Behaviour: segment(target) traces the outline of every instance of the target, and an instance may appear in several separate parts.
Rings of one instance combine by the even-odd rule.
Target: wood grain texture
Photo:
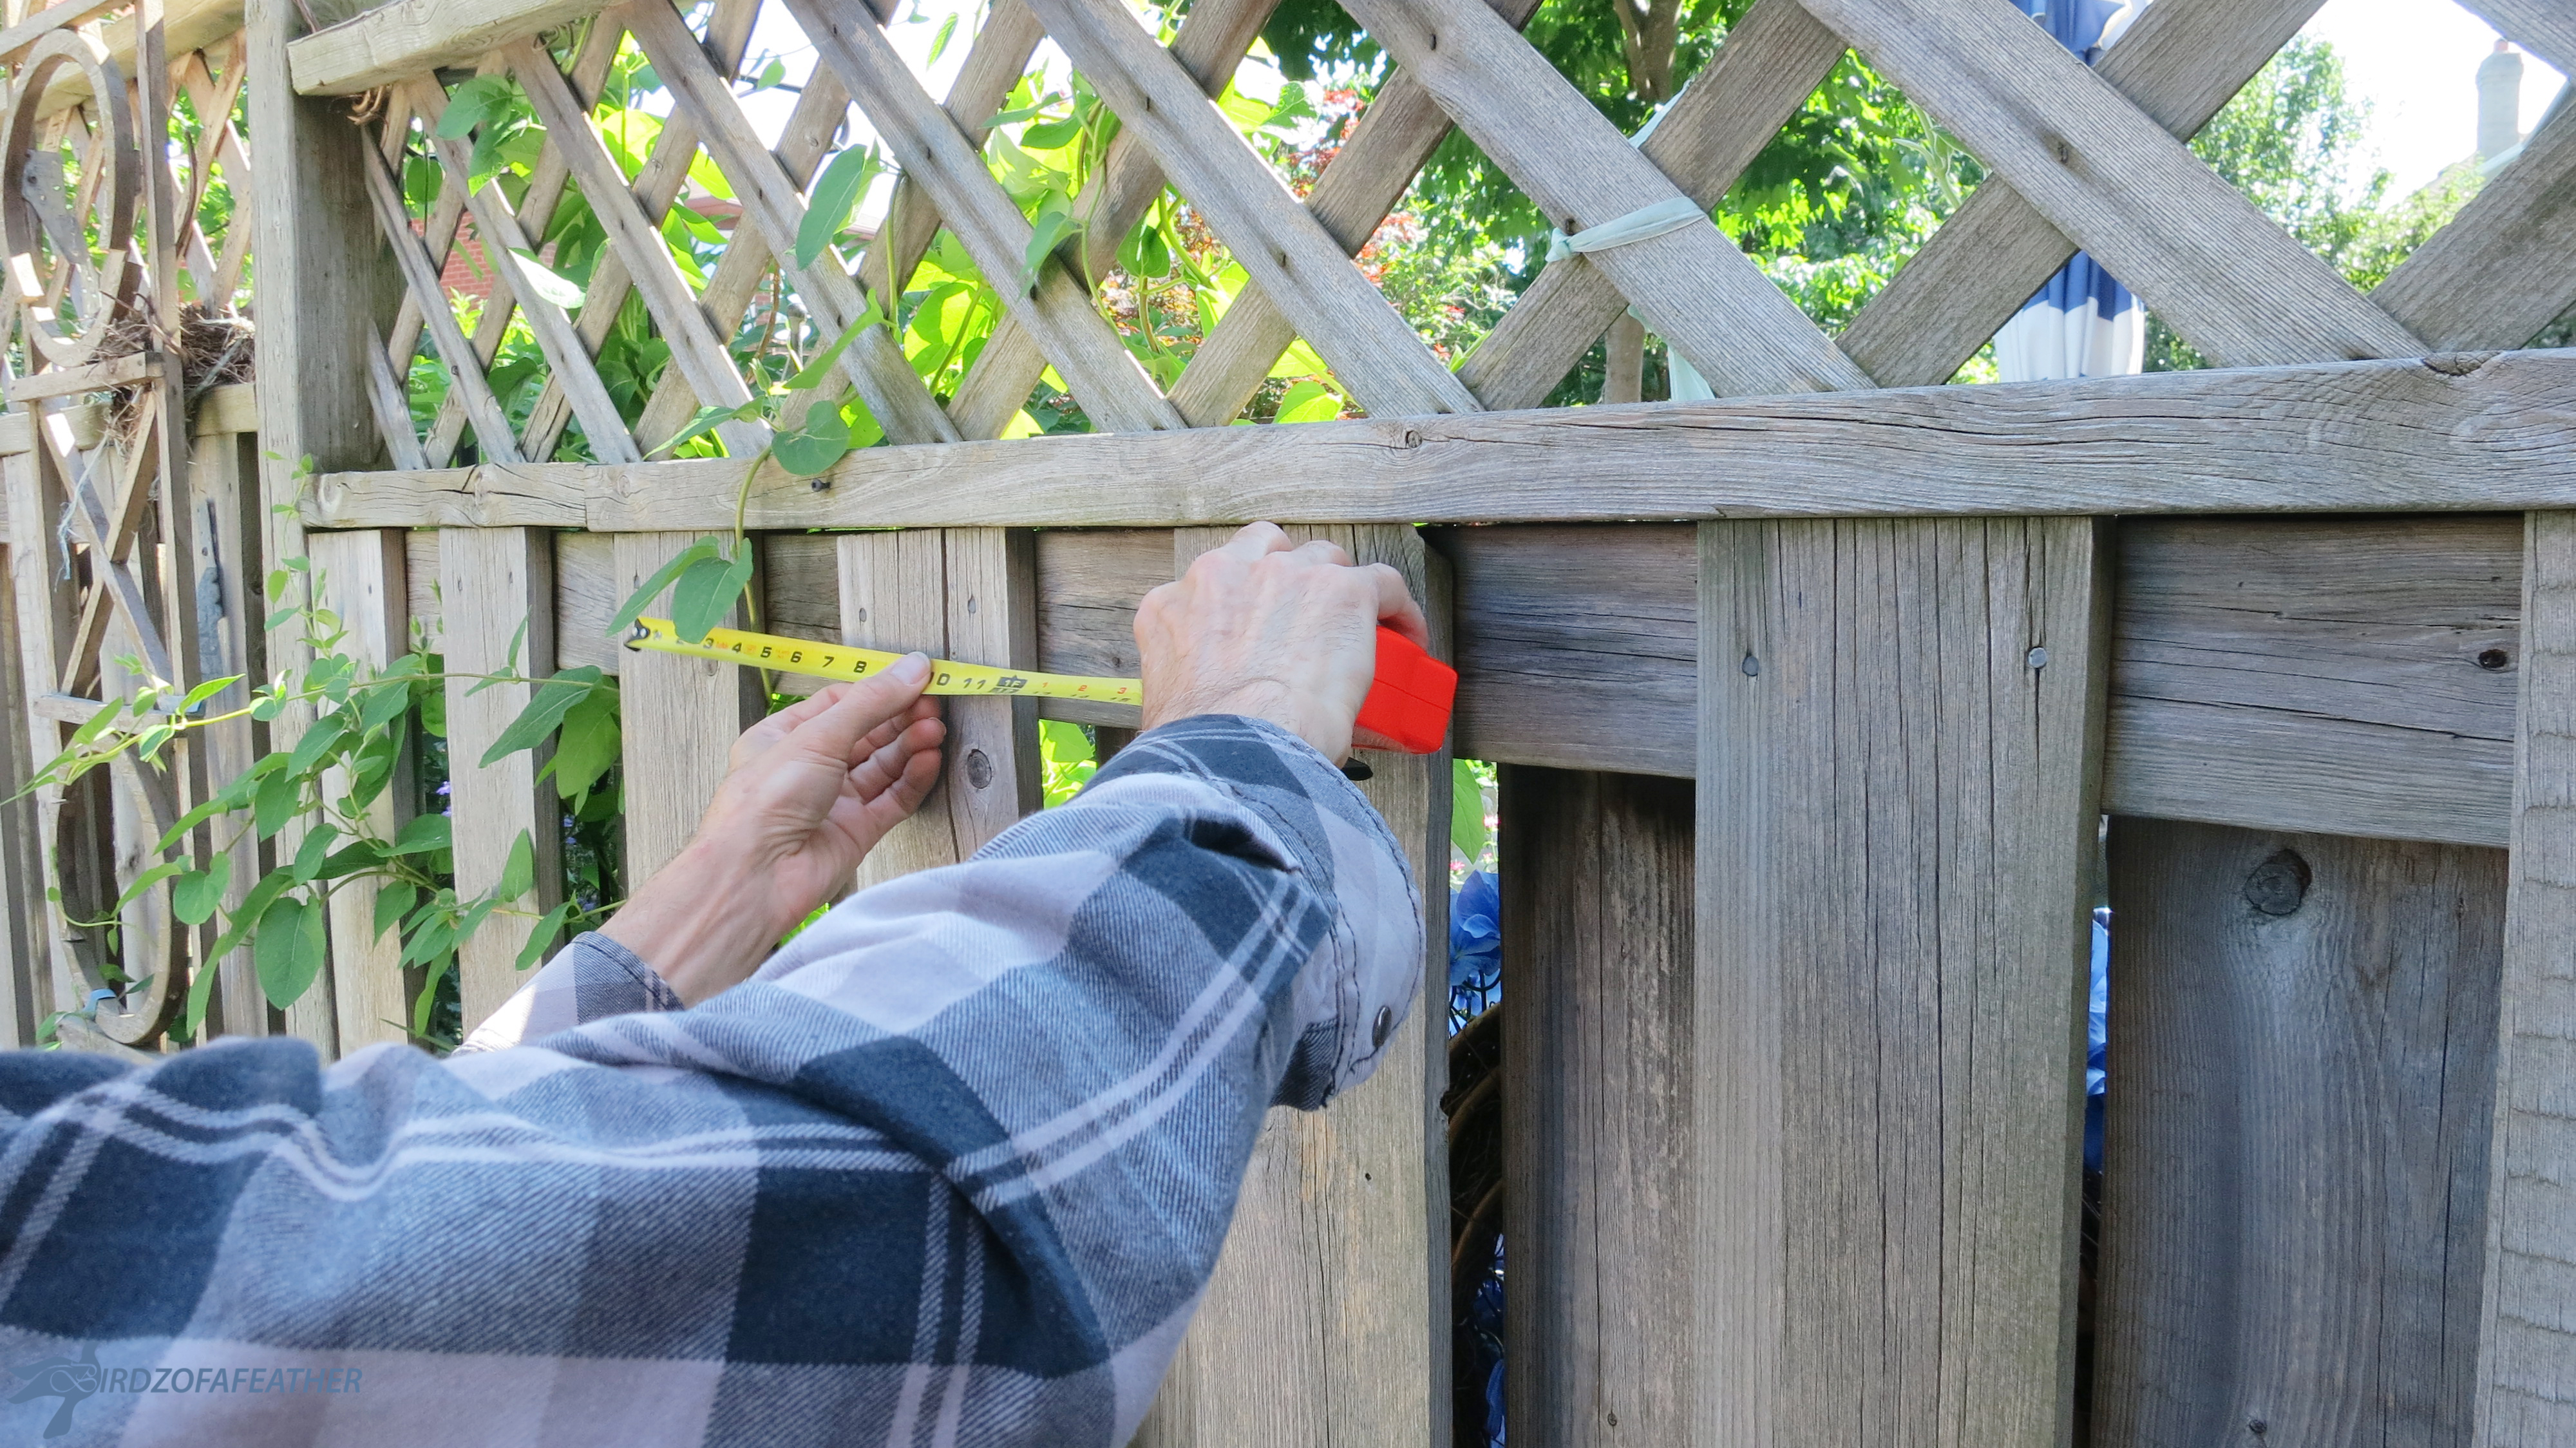
[[[1318,1114],[1273,1108],[1260,1134],[1216,1271],[1135,1443],[1140,1448],[1191,1448],[1218,1443],[1256,1448],[1330,1448],[1366,1444],[1438,1445],[1450,1442],[1448,1196],[1444,1125],[1437,1105],[1446,1083],[1446,1015],[1436,994],[1418,999],[1371,1078]],[[1370,755],[1375,777],[1359,786],[1394,832],[1417,882],[1446,880],[1451,764],[1447,751],[1431,756]],[[1403,572],[1430,620],[1435,655],[1448,652],[1446,571],[1409,527],[1292,529],[1293,538],[1330,537],[1360,562],[1385,562]],[[1427,979],[1445,978],[1447,891],[1433,888],[1423,898]],[[1181,567],[1234,530],[1183,530],[1174,534],[1172,561]]]
[[[956,697],[943,706],[949,733],[942,789],[948,794],[956,858],[963,860],[1043,803],[1035,699]],[[943,529],[946,579],[946,660],[1033,669],[1037,661],[1035,555],[1032,535],[1025,529]]]
[[[1477,402],[1361,273],[1181,66],[1117,0],[1031,0],[1051,36],[1089,79],[1126,129],[1152,152],[1173,185],[1227,243],[1234,257],[1332,366],[1336,379],[1373,415],[1388,417],[1478,410]]]
[[[1990,173],[1887,285],[1861,309],[1837,339],[1842,349],[1884,386],[1930,385],[1947,381],[2073,253],[2077,247],[2002,176]],[[2095,67],[2095,74],[2177,138],[2191,138],[2305,24],[2322,0],[2161,0],[2147,9]]]
[[[555,669],[552,538],[531,529],[453,529],[439,540],[441,589],[449,599],[475,601],[474,608],[452,607],[443,620],[442,641],[448,670],[447,711],[456,888],[462,898],[473,899],[498,887],[513,845],[525,833],[532,846],[536,868],[534,889],[490,916],[459,948],[458,966],[464,1031],[470,1032],[513,994],[526,977],[515,964],[541,914],[560,902],[563,884],[558,804],[552,783],[536,781],[547,750],[521,751],[485,766],[481,758],[534,695],[528,683],[507,683],[476,689],[472,676],[503,673],[514,663],[523,676],[544,679]]]
[[[815,486],[763,470],[746,500],[753,529],[871,526],[1147,526],[1277,520],[1484,522],[1858,516],[2486,510],[2576,505],[2576,478],[2558,461],[2576,441],[2576,418],[2563,403],[2576,378],[2576,352],[2528,352],[2276,369],[2159,373],[2129,378],[1422,418],[1045,438],[855,451]],[[743,463],[710,459],[615,468],[571,464],[322,476],[304,506],[314,526],[582,526],[601,531],[731,529]]]
[[[58,552],[42,532],[24,543],[13,544],[7,556],[19,675],[44,689],[57,677],[56,660],[71,634],[72,622],[64,593],[56,588]],[[45,852],[53,847],[66,806],[66,790],[49,785],[35,792],[34,846],[40,866],[36,881],[37,913],[31,917],[29,989],[52,1010],[81,997],[71,934],[59,901],[46,898],[47,875],[40,867]],[[0,485],[6,485],[13,517],[39,517],[57,515],[63,503],[58,476],[43,450],[0,458]],[[37,768],[61,753],[68,732],[61,723],[32,708],[9,714],[5,726],[24,735],[25,757]]]
[[[0,1046],[18,1050],[35,1046],[40,996],[50,1008],[50,942],[46,939],[42,849],[38,806],[31,794],[22,794],[40,761],[31,758],[29,731],[13,724],[0,739],[0,809],[0,935]],[[11,545],[0,544],[0,720],[29,720],[15,589],[5,585],[11,576]]]
[[[2305,831],[2503,845],[2509,828],[2515,699],[2520,680],[2522,527],[2519,514],[2441,517],[2133,520],[2122,524],[2105,807],[2119,813]]]
[[[975,143],[920,85],[870,13],[844,5],[828,10],[814,0],[782,0],[826,64],[837,73],[903,167],[939,207],[942,219],[988,277],[1023,280],[998,288],[1010,315],[1043,351],[1096,426],[1107,432],[1183,427],[1181,419],[1094,305],[1089,289],[1060,259],[1050,256],[1025,279],[1033,226],[994,177]]]
[[[1575,1448],[1689,1441],[1694,1434],[1690,1272],[1692,1176],[1693,787],[1680,781],[1508,766],[1500,775],[1503,952],[1513,1007],[1504,1013],[1505,1238],[1507,1249],[1507,1421],[1524,1440]]]
[[[2570,966],[2568,942],[2576,936],[2576,652],[2576,517],[2540,512],[2527,519],[2524,587],[2526,627],[2508,903],[2489,1175],[2485,1286],[2476,1387],[2476,1448],[2534,1448],[2576,1440],[2576,1269],[2576,1242],[2576,1108],[2566,1083],[2576,1078],[2576,969]]]
[[[354,878],[341,881],[329,896],[330,990],[343,1054],[374,1043],[407,1041],[411,1014],[402,960],[403,943],[400,930],[376,931],[375,912],[379,889],[372,879]],[[341,651],[378,671],[409,650],[407,562],[401,533],[393,529],[312,535],[308,545],[317,580],[316,600],[337,613],[347,634]],[[415,758],[408,747],[395,759],[391,783],[366,811],[369,830],[379,839],[392,840],[413,815]],[[337,798],[349,788],[345,767],[325,772],[325,796]]]
[[[2562,240],[2576,229],[2576,106],[2559,106],[2523,144],[2520,154],[2484,184],[2475,198],[2373,290],[2370,298],[2434,348],[2521,346],[2562,313],[2576,297],[2576,259]]]
[[[288,49],[294,89],[308,95],[354,95],[441,67],[461,64],[512,41],[521,40],[597,12],[599,0],[392,0],[385,4],[296,40]]]
[[[728,770],[733,741],[763,711],[758,672],[715,661],[647,651],[625,652],[620,660],[620,709],[625,757],[639,766],[626,770],[623,787],[626,880],[631,893],[667,864],[689,840]],[[614,540],[615,585],[609,595],[621,603],[667,561],[696,542],[694,534],[624,534]],[[739,604],[719,624],[725,627],[744,627]]]
[[[1846,53],[1844,43],[1793,0],[1760,0],[1733,26],[1705,68],[1689,82],[1640,150],[1673,184],[1710,209]],[[1550,263],[1459,366],[1460,377],[1490,409],[1538,407],[1629,300],[1592,259],[1578,255]]]
[[[2187,340],[2224,367],[2412,355],[2426,349],[2158,125],[2042,30],[2008,10],[1967,0],[1806,0],[1811,12],[1845,36],[2071,239],[2109,267]]]
[[[2507,870],[2503,850],[2117,819],[2109,836],[2113,947],[2101,1280],[2093,1442],[2112,1448],[2275,1442],[2466,1447],[2478,1336],[2496,1008]]]
[[[1560,229],[1572,234],[1684,194],[1508,25],[1480,0],[1348,0],[1347,8]],[[1591,260],[1671,346],[1692,362],[1722,395],[1863,388],[1872,384],[1713,222],[1590,254]]]
[[[1454,749],[1463,757],[1549,766],[1564,770],[1605,770],[1687,777],[1696,771],[1697,625],[1697,546],[1689,525],[1531,526],[1436,528],[1426,538],[1454,569],[1459,687],[1453,720]]]
[[[2073,1346],[2081,1034],[2078,1018],[2095,808],[2107,556],[2089,519],[1721,523],[1701,529],[1701,705],[1695,1049],[1697,1418],[1713,1444],[2060,1444],[2067,1438]]]

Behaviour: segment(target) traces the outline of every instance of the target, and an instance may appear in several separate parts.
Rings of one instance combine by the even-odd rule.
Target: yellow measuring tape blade
[[[835,680],[856,681],[880,672],[902,658],[902,654],[719,628],[711,630],[703,643],[684,642],[667,619],[639,618],[624,641],[625,646]],[[1141,680],[1060,675],[933,659],[928,694],[962,696],[1016,695],[1142,705]]]

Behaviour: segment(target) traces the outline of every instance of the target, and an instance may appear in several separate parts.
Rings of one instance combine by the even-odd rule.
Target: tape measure
[[[1381,626],[1377,632],[1376,674],[1355,724],[1413,754],[1436,752],[1446,735],[1458,677],[1455,671],[1397,632]],[[878,674],[906,655],[717,627],[700,643],[685,642],[667,619],[638,618],[624,641],[625,647],[708,659],[826,679],[857,681]],[[1062,675],[933,659],[926,694],[949,696],[1054,698],[1142,706],[1144,689],[1138,679]]]

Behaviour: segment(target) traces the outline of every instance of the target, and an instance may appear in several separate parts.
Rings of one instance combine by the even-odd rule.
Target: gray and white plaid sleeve
[[[968,862],[862,891],[809,928],[743,985],[688,1010],[634,957],[595,935],[574,943],[452,1058],[374,1047],[326,1069],[296,1040],[218,1043],[143,1069],[60,1052],[0,1054],[0,1402],[0,1426],[69,1444],[375,1442],[454,1437],[490,1444],[1123,1444],[1143,1415],[1216,1259],[1265,1106],[1318,1106],[1372,1071],[1421,983],[1421,903],[1394,838],[1356,790],[1304,743],[1257,721],[1210,716],[1144,734],[1068,805],[1021,821]]]

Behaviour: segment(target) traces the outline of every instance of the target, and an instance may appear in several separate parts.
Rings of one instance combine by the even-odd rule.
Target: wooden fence
[[[2089,70],[1999,0],[1759,0],[1642,146],[1633,147],[1515,34],[1534,0],[1344,0],[1396,67],[1345,146],[1301,199],[1213,105],[1272,5],[1195,0],[1165,46],[1116,0],[995,0],[944,103],[927,95],[860,0],[777,0],[821,58],[774,147],[752,128],[732,86],[761,2],[403,0],[311,34],[291,4],[252,0],[246,35],[260,349],[255,441],[196,415],[188,496],[215,499],[257,559],[326,559],[339,612],[381,652],[425,628],[457,672],[595,665],[622,675],[631,878],[678,849],[754,700],[718,666],[613,648],[604,623],[634,585],[701,534],[750,527],[764,628],[1086,674],[1131,672],[1134,600],[1242,520],[1274,518],[1405,570],[1463,676],[1453,752],[1502,764],[1510,1427],[1523,1443],[1797,1445],[2576,1443],[2576,483],[2576,352],[2519,351],[2576,297],[2576,116],[2557,114],[2450,225],[2365,296],[2258,213],[2182,145],[2313,14],[2318,0],[2160,0]],[[1270,1123],[1214,1285],[1145,1428],[1151,1444],[1446,1442],[1452,1438],[1443,1018],[1428,1007],[1371,1084],[1332,1112]],[[1684,195],[1711,206],[1851,46],[1983,160],[1989,176],[1884,292],[1829,338],[1709,224],[1554,263],[1461,365],[1445,366],[1349,261],[1454,123],[1569,233]],[[933,394],[887,330],[860,327],[823,399],[854,393],[888,437],[811,480],[747,464],[772,424],[728,421],[725,458],[650,458],[699,407],[755,399],[728,342],[771,277],[831,336],[912,275],[943,230],[991,277],[1021,277],[1033,227],[977,152],[1041,39],[1052,39],[1123,123],[1093,181],[1096,222],[1036,266],[960,386]],[[21,775],[97,702],[54,652],[82,615],[58,576],[113,580],[114,539],[54,522],[102,457],[59,408],[6,452]],[[2087,382],[1940,387],[2079,245],[2133,287],[2219,370]],[[1252,282],[1169,387],[1133,363],[1084,285],[1167,185],[1223,240]],[[133,837],[112,800],[38,797],[9,818],[14,1030],[93,990],[95,945],[40,900],[55,836]],[[954,860],[1036,805],[1032,708],[963,699],[942,794],[874,869]],[[470,769],[528,698],[515,684],[448,698],[458,887],[489,889],[522,830],[548,848],[558,805],[530,756]],[[291,1030],[335,1051],[398,1034],[400,977],[356,901],[334,914],[328,990],[283,1020],[227,973],[221,1030]],[[857,258],[794,259],[810,182],[854,102],[904,165],[892,221]],[[2106,895],[2118,927],[2098,1287],[2079,1302],[2084,962],[2090,909]],[[1631,305],[1725,400],[1550,411],[1536,405]],[[436,126],[466,73],[512,75],[544,121],[544,148],[515,202]],[[1380,761],[1369,789],[1430,881],[1446,872],[1449,758]],[[674,101],[655,148],[630,174],[586,116],[623,45],[646,56]],[[1369,417],[1293,426],[1225,427],[1299,337]],[[610,248],[571,308],[510,254],[569,187],[597,213]],[[720,265],[685,276],[658,231],[700,162],[726,177],[743,210]],[[631,295],[672,360],[640,417],[619,405],[592,358]],[[469,1022],[513,989],[528,916],[496,916],[461,962]],[[2576,4],[2473,0],[2502,31],[2564,69],[2576,62]],[[437,278],[468,220],[502,283],[469,334]],[[1050,367],[1101,432],[998,440]],[[547,364],[534,407],[512,416],[487,376],[515,313]],[[424,341],[451,384],[425,428],[402,393]],[[444,168],[425,212],[402,188],[414,156]],[[0,34],[13,59],[50,21]]]

